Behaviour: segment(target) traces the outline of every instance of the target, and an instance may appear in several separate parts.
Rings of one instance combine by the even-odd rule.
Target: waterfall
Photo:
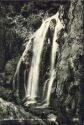
[[[13,81],[14,85],[13,84],[14,89],[19,97],[23,99],[25,99],[25,105],[27,106],[30,104],[34,104],[34,103],[38,104],[38,100],[37,98],[39,97],[41,105],[40,108],[48,106],[50,102],[50,98],[52,89],[52,86],[56,76],[55,66],[56,56],[59,46],[57,42],[58,40],[58,34],[60,34],[62,29],[64,29],[64,24],[62,19],[62,22],[59,18],[59,13],[58,11],[55,15],[49,18],[43,22],[41,26],[32,36],[28,42],[28,43],[25,50],[22,55],[17,66]],[[48,63],[46,66],[46,62]],[[42,88],[40,86],[41,84]],[[44,102],[43,104],[41,103]],[[45,76],[45,80],[44,78]]]
[[[31,101],[27,103],[33,103],[37,100],[34,99],[37,97],[38,89],[39,75],[40,61],[42,52],[45,39],[46,34],[49,26],[49,22],[45,21],[47,22],[44,22],[38,31],[38,33],[37,33],[33,44],[34,44],[33,52],[33,56],[30,70],[28,82],[27,90],[26,95],[30,100]]]
[[[47,92],[46,97],[44,101],[44,103],[40,108],[46,107],[49,106],[49,102],[52,88],[52,85],[56,76],[55,67],[56,51],[57,52],[59,46],[57,42],[56,41],[58,40],[58,36],[59,30],[60,32],[62,28],[63,30],[64,26],[60,21],[58,17],[58,13],[57,13],[55,18],[56,22],[55,31],[54,32],[52,44],[51,58],[51,65],[50,76],[48,84]]]

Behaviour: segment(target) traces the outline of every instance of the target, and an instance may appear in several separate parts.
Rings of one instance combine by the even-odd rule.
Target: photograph
[[[83,20],[84,12],[84,0],[0,0],[0,125],[84,125],[84,18]]]

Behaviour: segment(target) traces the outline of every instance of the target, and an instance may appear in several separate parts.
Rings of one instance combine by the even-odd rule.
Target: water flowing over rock
[[[18,63],[16,71],[14,77],[13,82],[13,86],[17,96],[18,96],[22,99],[25,100],[25,105],[27,106],[30,104],[39,104],[41,105],[40,108],[49,106],[51,93],[52,91],[52,86],[53,86],[56,75],[55,66],[57,57],[57,53],[59,49],[59,45],[58,42],[59,36],[65,27],[63,20],[62,20],[60,11],[58,11],[55,15],[47,19],[43,22],[41,26],[32,36],[28,42],[28,43],[25,50],[22,55]]]

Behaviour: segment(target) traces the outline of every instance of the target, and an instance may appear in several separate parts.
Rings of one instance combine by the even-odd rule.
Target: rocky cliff
[[[83,1],[76,0],[72,0],[70,6],[68,14],[69,24],[68,22],[66,34],[65,33],[62,39],[61,39],[59,44],[60,46],[59,52],[58,55],[58,60],[56,66],[57,75],[56,80],[56,95],[59,99],[64,107],[68,117],[73,118],[73,116],[77,118],[79,117],[80,108],[80,99],[82,100],[83,97],[83,94],[81,90],[83,86],[83,78],[82,80],[83,74],[83,59],[84,61],[83,52],[83,44],[84,46],[83,39]],[[82,114],[83,112],[83,106],[82,108]],[[82,97],[80,98],[80,97],[82,93]],[[81,104],[82,102],[81,100]]]

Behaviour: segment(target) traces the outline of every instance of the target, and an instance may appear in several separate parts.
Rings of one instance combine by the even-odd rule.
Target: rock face
[[[2,125],[9,124],[7,125],[12,124],[19,124],[20,125],[25,124],[30,125],[28,124],[33,125],[38,125],[36,124],[41,125],[46,125],[46,124],[41,118],[37,117],[32,114],[28,112],[24,112],[26,111],[20,106],[13,104],[15,103],[9,102],[8,102],[4,100],[1,98],[0,99],[0,124]]]
[[[56,87],[56,94],[59,99],[64,107],[65,107],[65,111],[66,111],[68,116],[71,117],[71,116],[78,117],[79,111],[80,93],[81,93],[80,88],[80,87],[82,88],[83,87],[81,82],[83,82],[83,78],[82,80],[83,74],[83,64],[84,60],[83,51],[83,44],[84,46],[83,39],[83,1],[81,0],[71,0],[71,3],[68,15],[69,20],[68,29],[68,30],[65,35],[63,39],[62,38],[59,44],[60,44],[60,48],[58,54],[58,60],[56,66],[56,72],[57,70],[56,79],[56,83],[55,81]],[[64,40],[64,44],[63,42]]]
[[[24,119],[25,115],[24,117],[24,112],[21,111],[19,107],[16,106],[10,102],[4,101],[4,100],[0,98],[0,120],[8,120],[19,119],[21,119],[19,118]]]

